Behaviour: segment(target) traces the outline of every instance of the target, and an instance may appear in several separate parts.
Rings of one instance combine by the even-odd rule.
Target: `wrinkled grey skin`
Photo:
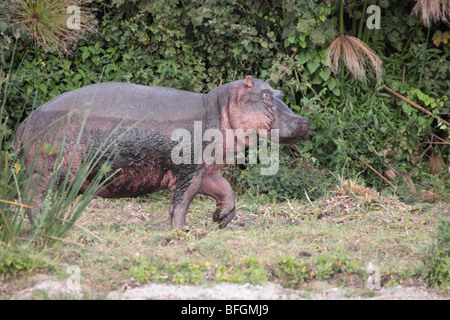
[[[171,159],[171,150],[177,142],[171,141],[172,131],[183,128],[192,132],[194,121],[201,121],[203,131],[212,128],[219,129],[224,133],[226,129],[268,129],[279,129],[280,143],[290,144],[299,142],[307,136],[309,127],[306,118],[295,115],[282,101],[282,91],[272,89],[267,82],[247,76],[244,80],[235,81],[218,87],[206,94],[196,93],[161,87],[152,87],[123,83],[102,83],[91,85],[60,95],[34,111],[20,126],[15,137],[15,150],[25,156],[25,165],[30,166],[37,143],[26,143],[34,139],[60,147],[69,114],[70,118],[63,151],[64,159],[61,169],[68,168],[67,162],[75,153],[73,171],[83,162],[84,152],[91,146],[97,146],[109,136],[110,142],[119,137],[115,143],[118,148],[111,169],[120,171],[115,177],[114,181],[97,195],[112,198],[141,196],[164,189],[171,189],[170,216],[172,227],[176,229],[185,225],[188,206],[197,194],[203,194],[214,198],[218,204],[212,219],[224,228],[235,216],[235,197],[230,185],[218,172],[225,164],[174,164]],[[41,198],[50,177],[56,156],[51,156],[46,160],[41,148],[34,170],[34,183],[38,184],[37,199]],[[75,148],[76,141],[85,112],[89,111],[80,146]],[[43,178],[37,182],[40,170],[43,170]],[[89,178],[83,186],[82,191],[89,185]]]

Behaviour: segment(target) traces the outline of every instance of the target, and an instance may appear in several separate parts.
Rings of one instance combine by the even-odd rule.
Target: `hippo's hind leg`
[[[234,217],[236,213],[235,210],[235,196],[233,191],[229,183],[222,177],[217,173],[212,174],[204,176],[202,182],[199,193],[204,194],[210,196],[216,200],[216,210],[213,216],[213,221],[219,223],[219,228],[224,228]]]
[[[201,173],[199,172],[192,177],[178,182],[177,182],[173,188],[171,188],[172,193],[171,195],[170,210],[169,208],[170,217],[172,228],[180,228],[186,224],[186,217],[190,203],[198,193],[200,188],[201,182]]]
[[[26,196],[26,200],[32,208],[27,210],[27,216],[33,224],[33,218],[38,214],[40,209],[40,205],[42,201],[43,195],[48,187],[49,179],[47,175],[43,175],[39,173],[35,173],[29,178],[28,189]]]

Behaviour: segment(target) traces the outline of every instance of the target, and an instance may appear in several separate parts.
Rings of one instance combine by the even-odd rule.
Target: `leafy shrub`
[[[154,282],[162,282],[169,281],[178,284],[198,284],[203,279],[200,265],[195,265],[188,261],[182,261],[177,263],[169,261],[163,258],[154,258],[152,259],[144,258],[139,261],[139,264],[131,269],[131,274],[139,283]]]
[[[24,247],[12,247],[8,246],[5,248],[5,244],[0,243],[1,252],[0,253],[0,279],[3,280],[7,277],[11,276],[13,277],[25,275],[29,275],[34,272],[37,272],[43,269],[48,269],[51,267],[44,260],[41,255],[34,253],[30,248]]]
[[[255,258],[246,258],[241,262],[233,264],[231,268],[227,268],[223,266],[218,267],[215,276],[215,281],[223,281],[235,283],[243,283],[245,282],[253,284],[264,284],[268,279],[268,274],[264,267],[264,265]]]
[[[295,162],[291,156],[285,156],[280,158],[279,171],[274,175],[260,175],[261,165],[248,165],[246,169],[241,174],[241,183],[251,189],[263,194],[267,194],[275,200],[280,201],[284,201],[287,199],[305,199],[305,190],[312,201],[322,196],[328,191],[334,188],[336,184],[336,180],[330,173],[318,168],[310,163],[305,159],[296,159]]]
[[[439,288],[448,292],[450,292],[450,219],[441,217],[437,229],[437,242],[432,245],[423,261],[424,265],[424,276],[427,280],[430,287]]]
[[[295,288],[299,284],[304,281],[311,279],[312,275],[311,276],[311,271],[309,267],[305,265],[302,266],[299,261],[289,256],[279,258],[276,269],[275,273],[280,279],[283,286],[290,288]]]
[[[334,276],[335,274],[344,272],[353,273],[362,273],[362,270],[356,265],[350,262],[348,258],[344,254],[340,253],[336,255],[332,255],[326,252],[325,254],[318,256],[316,260],[311,264],[302,263],[298,260],[290,256],[286,256],[279,259],[275,268],[275,274],[280,280],[282,285],[293,289],[303,282],[313,279],[327,279]]]
[[[340,254],[336,255],[332,255],[328,253],[326,253],[318,257],[316,264],[317,268],[317,278],[326,279],[332,276],[337,273],[343,272],[346,266],[349,262],[347,256]]]

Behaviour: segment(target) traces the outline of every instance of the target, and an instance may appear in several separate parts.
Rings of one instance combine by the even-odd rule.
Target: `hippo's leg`
[[[43,175],[39,173],[35,173],[29,178],[30,182],[28,187],[28,191],[26,199],[29,203],[32,208],[27,210],[27,216],[33,224],[33,218],[39,213],[40,209],[40,205],[42,201],[43,195],[48,187],[49,179],[47,175]]]
[[[216,210],[213,216],[213,221],[219,223],[219,228],[224,228],[234,217],[236,213],[235,210],[235,196],[233,191],[229,183],[222,177],[217,173],[212,174],[204,176],[202,182],[199,193],[210,196],[216,200]]]
[[[181,181],[176,184],[172,190],[171,196],[170,207],[169,211],[172,228],[178,228],[183,227],[186,223],[186,217],[188,210],[190,204],[199,191],[201,183],[201,174],[197,173],[193,178],[187,181]]]

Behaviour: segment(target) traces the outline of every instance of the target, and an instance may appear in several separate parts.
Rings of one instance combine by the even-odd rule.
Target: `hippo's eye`
[[[273,99],[273,97],[272,93],[268,90],[263,90],[261,93],[261,98],[263,102],[267,104],[271,104]]]

